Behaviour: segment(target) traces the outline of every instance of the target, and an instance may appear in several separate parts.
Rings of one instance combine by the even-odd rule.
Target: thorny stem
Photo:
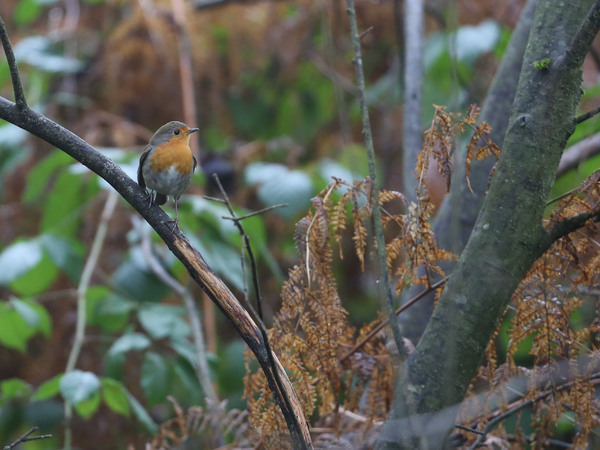
[[[356,18],[356,12],[353,0],[347,0],[347,13],[350,21],[351,35],[354,53],[354,61],[357,80],[364,139],[368,160],[369,175],[373,182],[372,188],[373,221],[380,267],[380,284],[385,293],[386,299],[385,304],[390,324],[398,352],[402,357],[406,356],[399,327],[396,320],[394,300],[389,278],[386,250],[383,229],[376,174],[376,162],[368,109],[366,100],[365,87],[365,82],[361,52],[360,40]]]

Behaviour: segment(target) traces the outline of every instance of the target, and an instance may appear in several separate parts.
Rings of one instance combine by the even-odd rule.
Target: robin
[[[139,185],[144,189],[148,188],[155,192],[150,194],[150,204],[164,205],[169,195],[174,198],[176,215],[173,230],[178,226],[178,200],[189,184],[197,164],[189,145],[190,135],[198,130],[198,128],[190,128],[184,123],[177,121],[171,121],[159,128],[150,140],[140,158],[137,176]]]

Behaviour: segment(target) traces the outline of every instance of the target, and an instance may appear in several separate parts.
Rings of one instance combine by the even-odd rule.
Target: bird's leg
[[[145,189],[144,190],[145,192],[148,197],[149,201],[149,206],[153,206],[152,205],[154,202],[154,198],[153,191],[149,191]]]
[[[172,223],[173,225],[171,229],[171,233],[174,233],[176,227],[177,229],[178,227],[178,203],[179,197],[174,197],[175,207],[175,212],[176,214],[175,219],[170,220],[165,222],[165,224],[168,223]]]

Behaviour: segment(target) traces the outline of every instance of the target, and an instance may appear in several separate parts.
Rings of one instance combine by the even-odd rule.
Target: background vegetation
[[[79,1],[3,0],[0,10],[13,44],[29,104],[84,138],[134,176],[140,151],[156,128],[170,120],[183,120],[202,129],[193,145],[202,166],[180,207],[181,229],[241,300],[248,295],[248,273],[240,262],[241,239],[224,206],[201,196],[219,196],[209,174],[218,172],[239,215],[281,202],[289,205],[243,221],[257,259],[266,323],[314,430],[315,445],[371,445],[390,408],[397,364],[380,332],[358,351],[351,349],[381,323],[378,280],[369,219],[371,213],[367,170],[345,1],[307,1],[209,2],[83,0]],[[0,442],[9,443],[34,425],[54,438],[26,443],[27,448],[57,448],[70,441],[79,448],[98,448],[99,441],[115,448],[174,445],[184,437],[198,447],[265,444],[277,448],[285,441],[285,427],[246,348],[229,323],[188,279],[187,273],[127,204],[115,198],[108,184],[63,153],[5,122],[0,123]],[[598,441],[594,380],[568,390],[559,370],[545,374],[540,368],[583,355],[594,361],[597,343],[598,289],[592,282],[597,252],[596,228],[590,228],[539,261],[514,296],[471,391],[480,395],[465,403],[460,422],[489,436],[462,430],[456,441],[468,447],[477,440],[504,445],[590,444]],[[431,288],[439,259],[452,260],[454,256],[438,249],[429,225],[446,192],[446,181],[432,161],[414,203],[406,202],[401,129],[404,111],[401,1],[357,2],[360,29],[372,28],[362,39],[367,94],[386,216],[389,262],[398,295],[407,287]],[[433,105],[444,105],[469,123],[469,105],[482,103],[521,11],[523,2],[472,1],[430,2],[426,8],[422,122],[435,143],[450,139],[449,151],[459,146],[458,130],[468,139],[473,130]],[[579,162],[555,181],[553,198],[579,186],[600,164],[598,155]],[[585,61],[581,112],[598,104],[597,58]],[[577,127],[569,146],[597,134],[600,124],[594,117]],[[7,64],[0,64],[0,95],[12,99],[12,85]],[[77,314],[84,299],[86,328],[78,359]],[[506,384],[522,381],[520,398],[506,396]],[[550,220],[571,211],[565,202]],[[542,313],[530,305],[536,300],[544,305]],[[424,265],[432,272],[416,273]]]

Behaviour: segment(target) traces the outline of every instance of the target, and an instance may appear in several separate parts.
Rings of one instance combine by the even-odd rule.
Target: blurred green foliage
[[[148,440],[160,422],[171,416],[166,397],[172,394],[183,407],[203,403],[204,397],[196,373],[197,361],[186,310],[171,295],[171,290],[151,271],[142,248],[144,226],[130,227],[123,247],[112,248],[85,294],[87,330],[102,338],[87,344],[100,360],[96,372],[80,369],[67,373],[57,371],[34,386],[18,376],[0,381],[0,439],[7,443],[16,431],[35,425],[56,433],[62,419],[62,401],[70,401],[78,415],[90,421],[103,406],[146,431]],[[288,203],[268,216],[255,216],[243,222],[260,264],[261,278],[271,291],[265,295],[276,299],[284,273],[297,260],[292,237],[294,222],[310,208],[310,201],[334,176],[350,180],[364,177],[368,163],[360,139],[360,123],[353,93],[343,92],[336,99],[335,82],[309,59],[297,60],[292,75],[283,76],[279,61],[275,57],[253,71],[242,71],[236,87],[223,95],[233,132],[225,132],[211,116],[203,133],[206,147],[225,152],[235,140],[270,142],[270,149],[244,166],[237,188],[245,193],[254,189],[252,208]],[[0,343],[4,354],[36,359],[36,349],[64,324],[53,320],[54,301],[45,295],[59,289],[76,289],[90,249],[90,220],[84,216],[104,199],[109,186],[56,149],[30,150],[35,146],[26,133],[10,124],[0,123],[0,197],[6,198],[6,179],[19,168],[26,167],[25,182],[18,201],[28,215],[27,231],[0,244]],[[511,32],[490,19],[481,23],[430,34],[425,45],[423,124],[432,120],[432,102],[461,110],[474,99],[470,85],[480,75],[478,63],[484,55],[502,56]],[[67,77],[79,77],[92,61],[70,55],[50,31],[40,25],[49,8],[60,4],[53,0],[18,0],[11,18],[20,38],[14,46],[29,103],[37,110],[59,115],[64,102],[57,86]],[[242,294],[249,279],[240,266],[241,239],[224,206],[190,193],[180,201],[180,225],[190,241],[202,254],[210,266],[233,288]],[[209,355],[212,379],[221,398],[228,399],[230,407],[244,408],[242,379],[244,372],[244,343],[224,334],[218,343],[219,356]],[[368,97],[376,121],[384,122],[383,114],[401,107],[403,97],[396,69],[371,74]],[[368,298],[374,289],[361,287],[348,300],[347,308],[360,324],[375,317],[379,306]],[[557,181],[553,195],[558,195],[577,184],[600,164],[600,157],[594,157]],[[186,283],[184,269],[159,242],[152,243],[161,265],[182,283]],[[231,50],[230,28],[216,24],[210,30],[215,53],[225,58]],[[134,177],[138,159],[127,150],[101,149]],[[341,114],[345,112],[357,139],[346,136],[342,144],[321,140],[325,133],[339,134]],[[328,51],[330,37],[318,26],[307,42],[318,50]],[[600,121],[592,119],[578,127],[572,142],[599,131]],[[291,164],[288,149],[276,142],[284,136],[303,149]],[[10,77],[6,64],[0,60],[0,89],[10,93]],[[356,278],[349,261],[335,262],[341,277]],[[299,5],[286,4],[286,20],[298,20],[302,15]],[[116,11],[103,0],[85,0],[80,7],[106,7],[109,13]],[[507,346],[506,324],[497,337],[500,355]],[[530,358],[526,341],[516,358],[525,365]],[[583,100],[598,98],[599,86],[587,90]],[[246,59],[250,61],[262,50],[245,47]],[[372,48],[391,59],[396,48]],[[239,216],[249,213],[251,207],[234,209]],[[393,167],[378,167],[386,179]],[[345,65],[351,68],[351,59],[341,50]],[[127,215],[131,212],[121,205],[117,214]],[[52,444],[27,443],[33,449]],[[129,361],[140,362],[131,374]],[[91,115],[93,111],[85,108],[76,114]],[[206,184],[199,174],[196,183]],[[402,124],[392,121],[394,130]],[[286,230],[278,236],[273,230]]]

